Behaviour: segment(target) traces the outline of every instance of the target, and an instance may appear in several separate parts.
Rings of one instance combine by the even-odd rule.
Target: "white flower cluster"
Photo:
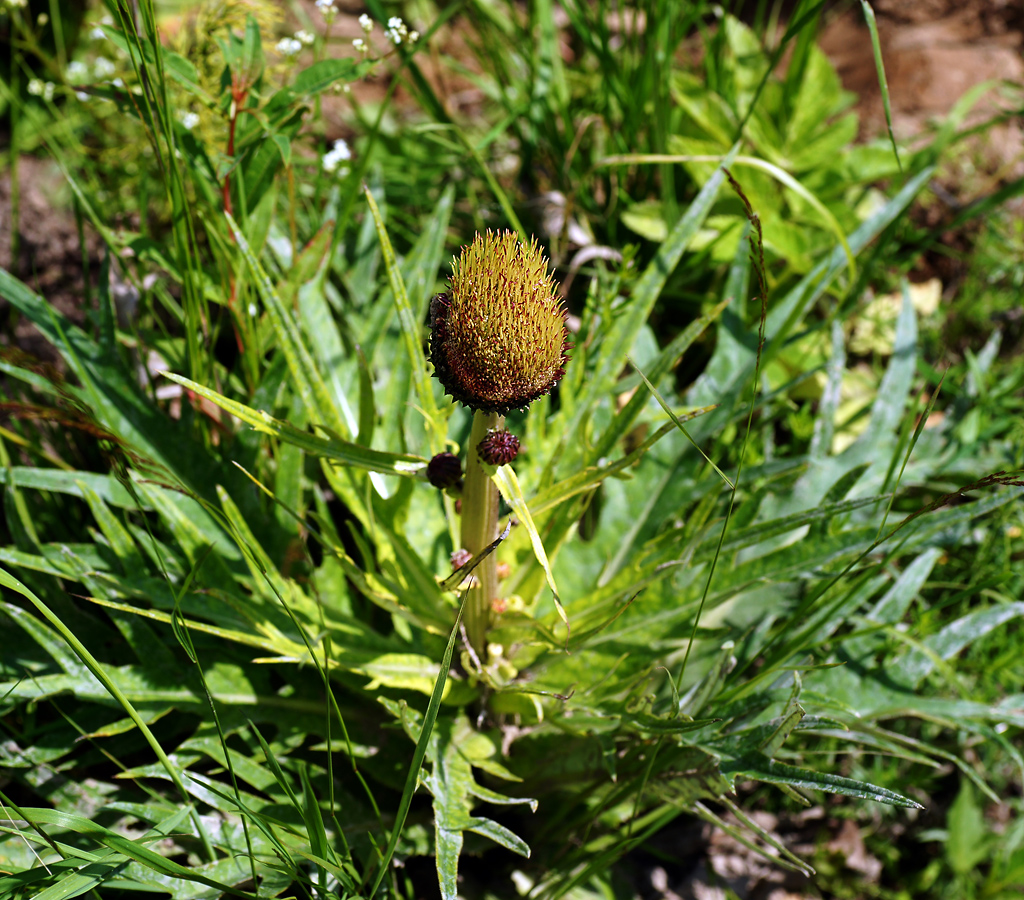
[[[406,24],[400,17],[396,16],[389,18],[385,32],[386,37],[397,46],[406,41],[411,44],[416,42],[420,36],[417,31],[408,31]]]
[[[191,111],[184,111],[179,113],[179,121],[186,130],[191,131],[199,124],[200,120],[199,115]]]
[[[107,58],[100,56],[93,61],[93,77],[97,80],[105,80],[112,76],[116,70],[116,66]]]
[[[116,73],[116,67],[114,63],[105,57],[101,56],[93,60],[91,65],[79,60],[74,60],[69,63],[65,71],[65,78],[68,84],[77,86],[89,83],[105,82],[119,88],[125,87],[122,79],[118,78],[110,79]],[[83,102],[89,100],[89,94],[83,91],[76,91],[76,96]]]
[[[27,85],[27,90],[30,95],[42,97],[47,103],[53,100],[55,89],[55,84],[49,81],[45,82],[37,78],[32,78]]]
[[[341,175],[347,174],[349,170],[348,167],[341,167],[341,163],[351,160],[352,156],[349,146],[344,139],[339,139],[334,142],[331,150],[326,153],[323,157],[321,163],[324,170],[329,173]]]
[[[315,35],[309,31],[303,30],[299,30],[294,35],[295,40],[299,41],[304,46],[312,46],[315,41]]]
[[[79,60],[73,60],[68,65],[65,71],[65,76],[68,82],[75,84],[83,83],[89,79],[89,68],[85,63]]]
[[[358,21],[361,28],[365,35],[369,36],[374,27],[373,20],[365,13],[360,15]],[[352,41],[352,45],[356,51],[365,56],[368,54],[370,48],[367,42],[364,38],[357,38]]]
[[[302,51],[303,45],[301,41],[293,37],[287,37],[282,39],[277,43],[276,48],[278,53],[287,58],[294,58]]]
[[[335,6],[335,0],[316,0],[316,6],[320,11],[328,25],[332,23],[337,14],[337,10]]]

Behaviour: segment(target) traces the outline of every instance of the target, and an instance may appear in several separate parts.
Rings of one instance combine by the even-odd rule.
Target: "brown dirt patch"
[[[83,319],[83,300],[85,293],[85,278],[81,245],[74,216],[70,211],[65,182],[57,166],[48,160],[22,156],[18,168],[20,199],[17,258],[12,257],[11,181],[9,170],[0,177],[0,266],[12,273],[48,300],[59,311],[79,324]],[[43,361],[56,362],[56,352],[31,324],[21,318],[4,298],[0,297],[0,346],[13,344],[23,351]],[[91,267],[98,265],[100,242],[87,230],[87,242]]]
[[[876,0],[875,7],[892,108],[893,126],[897,139],[907,139],[926,131],[930,124],[945,118],[965,92],[987,81],[1024,85],[1024,5],[1008,0],[960,0]],[[867,27],[858,4],[828,22],[821,35],[821,46],[837,68],[844,87],[858,94],[858,108],[865,137],[885,132],[884,109]],[[1024,129],[1018,116],[987,131],[969,147],[979,167],[1006,178],[1024,174]],[[1014,111],[1014,99],[1002,95],[996,85],[982,96],[966,120],[970,125],[1000,114]]]

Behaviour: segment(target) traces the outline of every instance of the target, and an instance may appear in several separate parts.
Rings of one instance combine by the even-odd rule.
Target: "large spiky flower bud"
[[[435,298],[431,306],[431,357],[437,376],[448,394],[471,409],[500,414],[525,406],[550,391],[563,375],[569,347],[565,323],[566,313],[540,248],[534,240],[527,246],[511,231],[497,234],[489,231],[476,237],[455,261],[449,291]]]

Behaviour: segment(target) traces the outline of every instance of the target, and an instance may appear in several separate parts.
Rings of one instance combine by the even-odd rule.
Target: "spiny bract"
[[[563,375],[569,347],[565,323],[566,313],[542,252],[535,239],[527,246],[512,232],[488,232],[475,238],[454,262],[449,291],[434,298],[431,307],[431,357],[436,374],[448,394],[471,409],[501,413],[526,406],[536,398],[549,392]]]

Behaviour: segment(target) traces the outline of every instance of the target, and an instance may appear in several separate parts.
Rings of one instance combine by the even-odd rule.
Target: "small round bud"
[[[448,394],[471,409],[502,414],[526,407],[535,399],[549,392],[563,375],[569,348],[565,323],[566,313],[537,241],[524,245],[512,231],[499,234],[489,231],[476,237],[454,262],[449,292],[436,296],[431,304],[431,357],[436,374]]]
[[[461,548],[451,553],[450,560],[453,570],[461,568],[471,560],[473,555],[471,552],[463,548]]]
[[[518,438],[508,430],[497,430],[489,432],[478,444],[477,451],[480,460],[487,465],[498,466],[509,464],[516,458],[520,445]]]
[[[453,454],[445,452],[435,455],[428,463],[426,471],[428,481],[435,487],[442,490],[450,489],[458,486],[462,480],[462,474],[461,463],[458,457]]]

